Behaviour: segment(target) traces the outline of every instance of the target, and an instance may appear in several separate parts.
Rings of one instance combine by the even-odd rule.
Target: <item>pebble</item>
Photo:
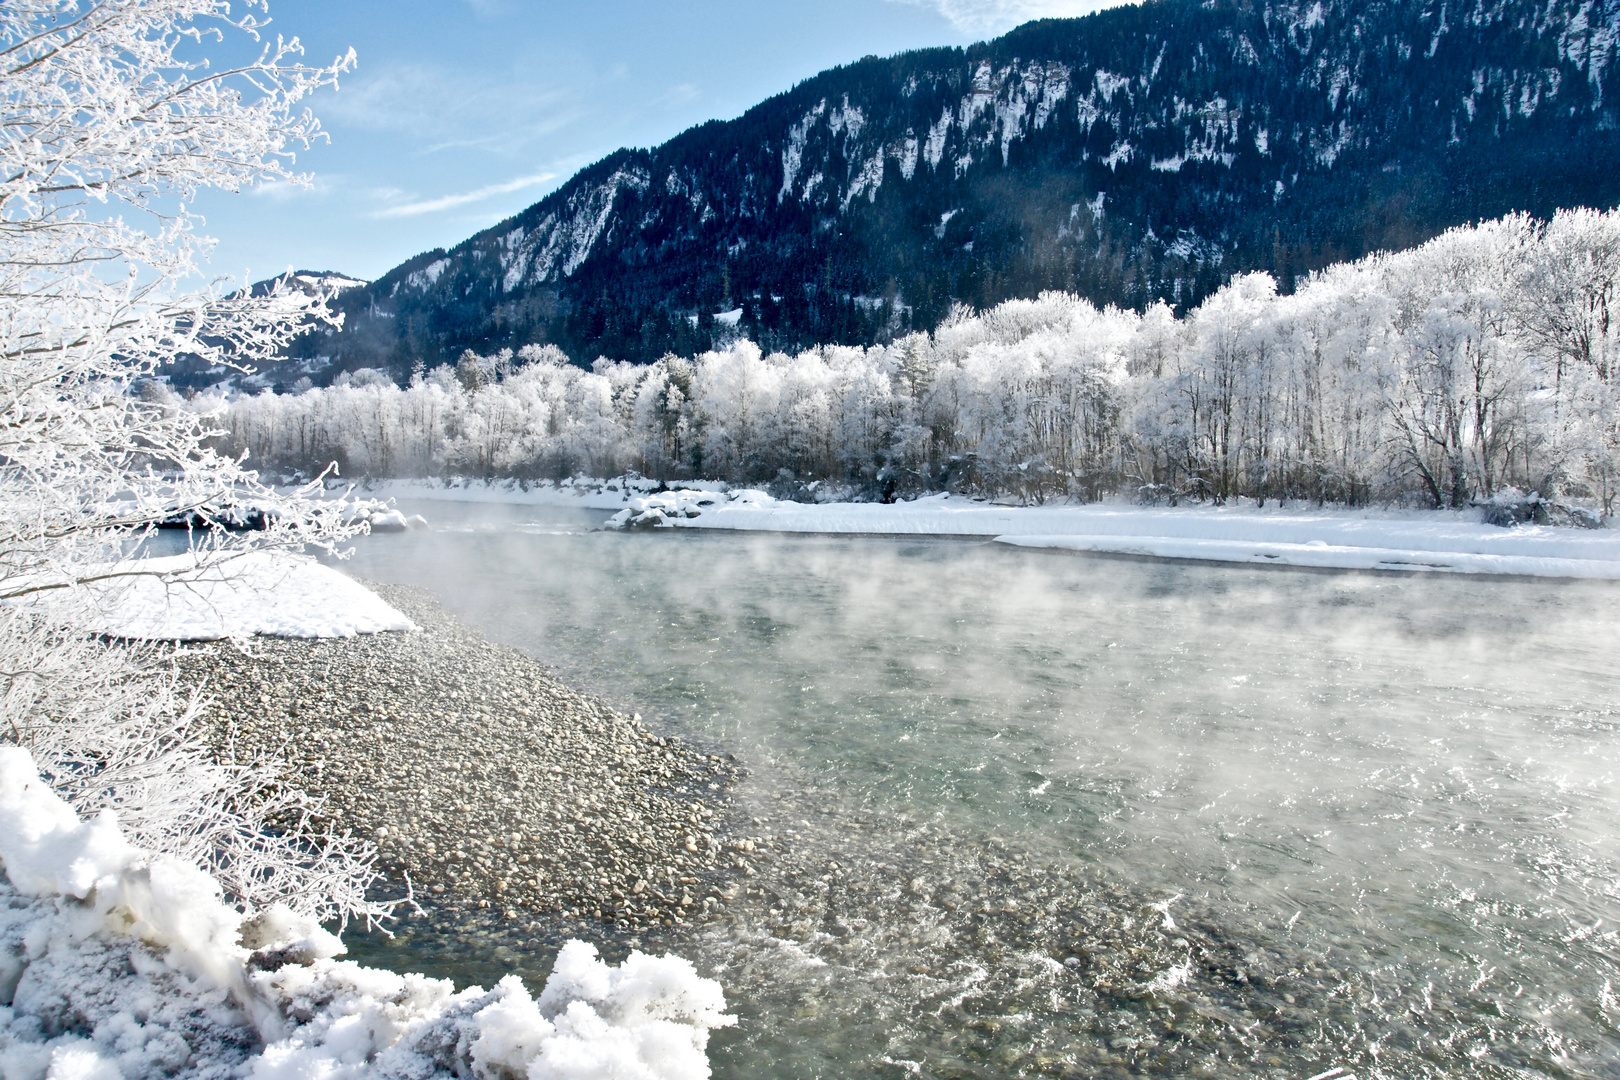
[[[407,587],[371,585],[374,590],[418,624],[419,631],[320,640],[256,639],[244,649],[225,644],[189,649],[179,660],[184,680],[200,684],[212,701],[209,735],[222,752],[241,760],[276,758],[288,765],[288,782],[320,802],[320,815],[341,830],[373,840],[380,852],[379,865],[397,892],[407,888],[441,906],[603,920],[629,932],[692,919],[692,885],[716,883],[737,873],[720,830],[735,769],[729,762],[675,738],[660,737],[642,721],[562,683],[542,664],[514,650],[491,643],[447,615],[427,591]]]

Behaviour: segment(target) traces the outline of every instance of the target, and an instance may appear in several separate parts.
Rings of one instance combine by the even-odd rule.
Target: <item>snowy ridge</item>
[[[780,501],[758,491],[680,491],[634,498],[610,523],[616,527],[669,527],[863,535],[916,535],[980,537],[1018,546],[1170,558],[1323,568],[1400,570],[1620,580],[1620,537],[1609,531],[1545,527],[1501,528],[1461,520],[1460,515],[1441,512],[1373,515],[1344,511],[1263,512],[1215,508],[1175,509],[1108,506],[1003,506],[943,494],[895,504],[853,503],[804,504]]]
[[[618,169],[602,183],[575,191],[559,211],[548,215],[529,230],[519,227],[500,238],[498,249],[504,291],[511,291],[525,283],[534,284],[573,274],[590,255],[598,239],[608,227],[621,190],[626,189],[639,193],[647,190],[651,180],[644,169]]]
[[[591,946],[575,940],[565,945],[538,1000],[513,976],[489,991],[474,987],[457,992],[448,981],[381,971],[338,959],[345,947],[313,921],[276,907],[247,918],[222,902],[220,885],[196,867],[130,846],[110,810],[85,823],[41,780],[26,749],[0,746],[0,850],[9,883],[0,887],[0,1074],[8,1080],[135,1080],[148,1077],[355,1080],[524,1077],[534,1080],[696,1080],[710,1076],[706,1048],[710,1030],[730,1024],[719,984],[700,977],[686,960],[634,953],[617,969],[602,963]]]
[[[977,61],[965,86],[950,97],[956,73],[938,73],[909,85],[908,95],[948,96],[939,118],[928,130],[924,159],[932,170],[953,159],[959,174],[994,150],[1005,168],[1013,145],[1046,128],[1066,100],[1076,121],[1088,132],[1101,121],[1113,132],[1111,145],[1095,154],[1113,169],[1147,152],[1156,171],[1177,171],[1188,163],[1209,163],[1229,170],[1244,149],[1269,158],[1284,138],[1304,148],[1325,169],[1369,135],[1361,130],[1360,106],[1390,43],[1368,44],[1357,31],[1372,19],[1343,4],[1330,4],[1349,49],[1319,33],[1326,17],[1322,3],[1301,10],[1279,5],[1268,10],[1263,31],[1267,56],[1298,67],[1301,82],[1324,98],[1334,120],[1320,132],[1273,120],[1266,103],[1231,101],[1217,91],[1201,101],[1159,88],[1202,83],[1196,58],[1189,70],[1165,71],[1166,48],[1142,57],[1140,69],[1126,73],[1047,60]],[[781,180],[774,202],[794,198],[833,213],[845,211],[857,198],[876,199],[888,157],[900,161],[906,181],[914,174],[918,143],[913,124],[900,133],[878,107],[853,102],[847,92],[837,104],[823,97],[789,126],[780,139]],[[1554,3],[1538,13],[1537,35],[1557,31],[1558,57],[1586,76],[1601,107],[1606,72],[1620,47],[1620,9],[1587,0],[1560,20]],[[1493,108],[1503,121],[1532,119],[1540,106],[1560,100],[1562,76],[1556,67],[1528,71],[1488,64],[1475,70],[1472,91],[1447,105],[1471,123],[1483,108]],[[603,184],[570,197],[567,216],[547,216],[535,231],[553,233],[548,247],[567,243],[574,255],[562,264],[542,256],[530,272],[531,282],[572,274],[588,255],[606,222],[596,211],[610,204],[628,174],[620,169]],[[1265,67],[1250,34],[1225,30],[1209,45],[1237,70]],[[1512,22],[1516,13],[1507,5],[1477,6],[1467,18],[1476,29]],[[1436,57],[1446,35],[1446,10],[1441,7],[1438,26],[1424,39],[1399,44],[1408,56],[1416,45],[1428,60]],[[847,164],[835,180],[827,166],[841,160]],[[645,192],[648,179],[637,171],[633,188]],[[581,199],[593,208],[582,214]]]
[[[411,359],[452,363],[463,347],[483,351],[546,340],[585,360],[600,354],[641,361],[713,346],[714,336],[683,323],[713,298],[757,309],[747,319],[780,336],[768,348],[835,340],[867,344],[937,323],[955,299],[980,307],[1055,286],[1107,304],[1197,303],[1235,269],[1295,276],[1323,267],[1331,253],[1402,247],[1447,227],[1525,207],[1542,216],[1560,207],[1613,205],[1617,119],[1611,76],[1620,42],[1620,4],[1612,0],[1493,0],[1465,10],[1439,0],[1234,4],[1168,0],[1150,5],[1120,5],[1083,19],[1037,21],[984,44],[863,60],[819,75],[729,121],[697,126],[656,148],[619,150],[518,215],[446,251],[422,254],[340,304],[351,318],[330,346],[345,367],[392,366],[403,382]],[[886,291],[916,319],[866,318],[856,332],[836,321],[833,304]],[[1108,218],[1084,210],[1114,190]],[[948,232],[932,226],[950,208],[962,211]],[[1447,177],[1434,192],[1414,177]],[[402,337],[399,318],[422,328]]]

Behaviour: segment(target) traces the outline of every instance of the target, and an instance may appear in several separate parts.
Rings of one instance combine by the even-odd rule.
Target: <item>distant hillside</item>
[[[536,205],[448,251],[431,251],[342,296],[348,325],[301,348],[333,359],[328,372],[373,365],[395,372],[533,342],[556,343],[580,362],[600,354],[646,362],[668,351],[689,354],[740,332],[775,350],[815,343],[870,343],[936,324],[957,300],[978,307],[1055,288],[1138,309],[1158,298],[1185,310],[1238,271],[1269,269],[1287,289],[1298,274],[1375,249],[1408,247],[1449,226],[1521,208],[1543,216],[1562,206],[1620,203],[1620,101],[1610,83],[1619,70],[1620,0],[1399,0],[1302,3],[1162,0],[1076,19],[1033,22],[987,44],[866,59],[821,74],[727,122],[708,122],[652,150],[622,150],[585,169]]]

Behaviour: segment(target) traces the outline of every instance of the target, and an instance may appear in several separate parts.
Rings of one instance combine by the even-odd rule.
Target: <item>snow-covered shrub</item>
[[[283,901],[302,914],[328,918],[382,913],[363,893],[371,878],[372,850],[314,825],[309,802],[298,794],[276,762],[224,760],[195,737],[203,702],[198,692],[179,686],[166,648],[117,646],[70,629],[26,606],[0,612],[0,733],[33,754],[50,784],[81,816],[92,817],[103,810],[116,810],[122,830],[135,844],[204,868],[221,883],[230,899],[248,909]]]

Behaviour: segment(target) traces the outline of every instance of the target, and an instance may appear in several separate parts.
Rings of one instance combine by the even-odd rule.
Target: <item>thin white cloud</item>
[[[889,0],[935,9],[960,31],[973,34],[998,33],[1032,19],[1077,17],[1133,1],[1129,0]]]
[[[696,100],[700,95],[699,87],[691,83],[682,83],[670,88],[650,101],[652,106],[672,109],[682,107]]]
[[[467,146],[498,147],[518,153],[525,145],[579,118],[589,101],[578,87],[537,84],[421,64],[398,64],[354,78],[322,104],[322,115],[329,120],[366,130],[397,132],[412,136],[426,151]]]
[[[556,173],[546,172],[518,178],[500,183],[481,187],[476,190],[391,206],[375,211],[371,216],[375,218],[398,218],[411,217],[440,212],[478,202],[499,195],[508,194],[542,184],[556,177]]]

